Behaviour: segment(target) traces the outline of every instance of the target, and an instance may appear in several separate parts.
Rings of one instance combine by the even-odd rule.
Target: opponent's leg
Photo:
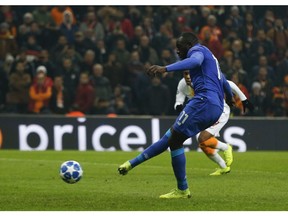
[[[224,151],[224,156],[225,162],[227,166],[231,166],[231,165],[233,161],[233,155],[232,151],[233,149],[231,145],[220,141],[207,131],[202,131],[198,137],[199,147],[203,150],[201,147],[209,147],[213,149],[219,149],[220,151]],[[222,166],[219,163],[220,167]],[[211,159],[213,160],[212,157]],[[219,156],[220,158],[220,155]]]
[[[209,158],[214,162],[217,163],[220,168],[216,169],[217,170],[209,175],[215,176],[222,175],[230,172],[230,167],[226,165],[225,161],[223,159],[217,152],[215,149],[208,147],[207,147],[202,144],[200,147],[202,150],[206,155]]]

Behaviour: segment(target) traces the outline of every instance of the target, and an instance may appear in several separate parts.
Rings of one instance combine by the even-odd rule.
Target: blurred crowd
[[[77,112],[85,114],[114,115],[177,115],[173,108],[178,82],[182,77],[182,72],[168,73],[161,77],[149,78],[144,71],[153,64],[166,65],[179,60],[176,51],[176,39],[183,31],[191,31],[197,34],[202,44],[208,47],[219,61],[221,69],[228,79],[236,83],[255,107],[255,112],[243,113],[241,101],[236,97],[236,104],[231,113],[235,116],[288,116],[288,6],[282,6],[0,6],[0,113],[48,114],[66,114]]]

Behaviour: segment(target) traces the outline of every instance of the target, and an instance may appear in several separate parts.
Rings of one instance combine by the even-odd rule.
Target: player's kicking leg
[[[119,166],[118,169],[119,174],[124,175],[128,174],[128,171],[132,169],[131,163],[128,161],[126,161],[126,162]]]
[[[131,169],[152,158],[162,153],[166,150],[167,150],[169,146],[168,144],[168,140],[171,135],[171,133],[170,128],[161,139],[147,148],[140,154],[136,157],[128,161],[127,161],[118,167],[118,170],[119,174],[124,175],[126,175]]]

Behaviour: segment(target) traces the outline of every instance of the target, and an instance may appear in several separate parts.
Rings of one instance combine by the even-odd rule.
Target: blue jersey
[[[167,66],[166,68],[168,72],[178,70],[185,70],[189,69],[191,79],[195,93],[195,97],[208,97],[211,103],[218,105],[223,109],[224,91],[223,87],[227,82],[220,69],[218,61],[208,48],[199,44],[197,44],[189,50],[187,54],[187,58],[183,60]],[[230,98],[232,95],[232,91],[228,89],[225,89]]]
[[[186,59],[166,66],[167,72],[181,70],[189,70],[194,89],[195,96],[191,99],[176,120],[173,126],[175,130],[191,137],[195,135],[199,132],[213,125],[219,118],[223,111],[224,103],[224,92],[232,99],[232,91],[226,79],[222,73],[219,67],[218,61],[208,48],[199,44],[197,44],[188,51]]]

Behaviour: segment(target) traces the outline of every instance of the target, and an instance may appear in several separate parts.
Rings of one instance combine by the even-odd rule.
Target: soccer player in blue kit
[[[197,36],[190,32],[184,32],[177,40],[177,53],[180,57],[181,61],[165,66],[152,65],[147,72],[150,76],[153,76],[167,72],[189,70],[190,76],[193,84],[195,96],[189,100],[184,109],[179,115],[173,125],[165,134],[161,139],[147,148],[135,158],[126,162],[119,166],[118,170],[120,174],[125,175],[133,168],[147,160],[162,153],[169,147],[171,156],[173,170],[177,181],[177,188],[166,194],[160,196],[160,198],[190,198],[191,196],[186,177],[186,159],[183,146],[183,142],[188,138],[193,136],[216,123],[223,111],[224,103],[224,92],[226,96],[226,102],[229,106],[233,104],[233,97],[231,89],[227,81],[221,71],[217,60],[208,48],[199,44]]]

